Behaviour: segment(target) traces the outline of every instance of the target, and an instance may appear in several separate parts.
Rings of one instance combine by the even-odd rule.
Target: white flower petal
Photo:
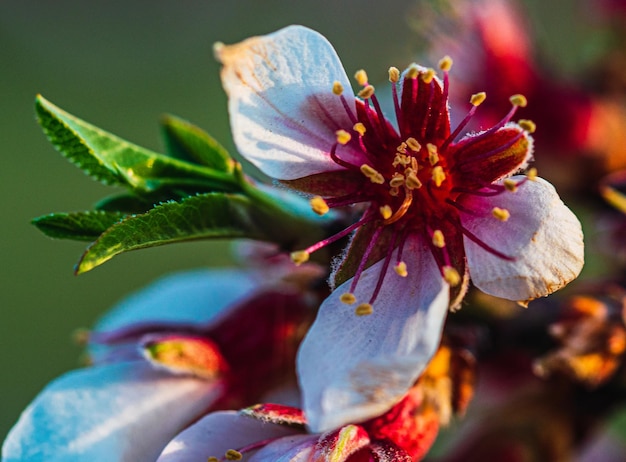
[[[293,435],[276,440],[266,446],[250,457],[249,462],[310,462],[319,436],[303,435]]]
[[[466,236],[464,240],[471,280],[478,288],[489,294],[516,301],[525,301],[550,294],[574,279],[581,271],[584,260],[583,236],[580,223],[574,214],[563,203],[552,185],[539,177],[535,181],[527,181],[515,192],[507,192],[491,197],[474,197],[464,200],[463,205],[477,212],[478,216],[463,213],[461,217],[462,225],[482,241],[503,254],[514,257],[514,261],[505,260],[482,248]],[[494,207],[506,209],[511,216],[505,221],[500,221],[491,214]],[[512,177],[517,181],[523,177]]]
[[[290,26],[269,35],[251,38],[232,46],[218,45],[215,50],[217,59],[223,64],[222,81],[229,98],[229,110],[233,136],[240,153],[269,176],[285,180],[300,178],[317,173],[342,169],[329,158],[329,152],[336,139],[335,132],[339,129],[351,130],[352,124],[339,98],[332,91],[334,81],[343,84],[345,97],[355,113],[354,96],[342,65],[332,45],[320,34],[302,26]],[[349,147],[340,147],[343,156],[350,155]]]
[[[403,397],[422,371],[439,345],[441,332],[448,308],[449,290],[428,248],[416,237],[406,241],[403,256],[408,268],[408,276],[402,279],[390,268],[374,306],[373,314],[360,317],[353,312],[356,305],[348,306],[338,299],[347,291],[352,281],[348,281],[334,291],[322,305],[314,324],[300,347],[297,363],[306,416],[313,431],[326,431],[348,423],[354,423],[382,414]],[[368,301],[383,264],[382,260],[364,272],[356,288],[357,303]]]
[[[157,322],[201,325],[213,319],[225,309],[243,298],[258,285],[249,271],[221,269],[219,270],[198,270],[183,272],[161,278],[146,287],[122,300],[100,319],[94,330],[98,332],[112,331],[140,323],[152,323]]]
[[[174,438],[165,448],[158,459],[158,462],[172,462],[205,461],[211,456],[221,458],[230,449],[237,450],[248,445],[271,438],[277,438],[297,433],[295,429],[266,422],[253,418],[245,416],[233,411],[224,411],[209,414]]]
[[[170,439],[191,422],[216,398],[220,391],[219,384],[190,378],[176,377],[155,371],[147,364],[137,362],[95,367],[71,372],[50,383],[24,412],[6,440],[2,452],[4,462],[20,461],[71,462],[107,462],[111,461],[138,462],[153,462]]]

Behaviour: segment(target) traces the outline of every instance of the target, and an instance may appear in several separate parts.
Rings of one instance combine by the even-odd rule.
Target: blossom
[[[443,346],[423,375],[402,400],[386,413],[359,424],[349,424],[321,434],[305,434],[306,417],[299,408],[270,404],[256,405],[238,412],[221,412],[210,414],[178,435],[163,451],[158,462],[173,462],[197,460],[222,461],[226,460],[269,461],[321,460],[338,462],[395,461],[418,461],[425,455],[435,439],[440,423],[447,423],[451,412],[460,410],[452,403],[465,383],[452,378],[469,370],[471,366],[459,367],[459,361],[463,356],[464,350]]]
[[[305,299],[311,294],[290,283],[275,281],[263,281],[254,270],[195,270],[166,277],[124,300],[101,320],[90,336],[89,354],[94,365],[65,374],[47,386],[24,412],[6,439],[2,451],[2,461],[42,460],[51,461],[111,461],[153,462],[171,438],[207,412],[221,408],[250,405],[272,390],[295,381],[293,374],[296,347],[310,318],[310,308]]]
[[[459,137],[485,97],[483,93],[472,95],[468,116],[452,131],[448,106],[450,58],[441,59],[442,80],[434,70],[412,65],[403,73],[393,67],[389,69],[396,121],[387,119],[364,70],[354,75],[361,89],[355,97],[337,54],[323,36],[302,26],[292,26],[263,37],[255,37],[235,45],[216,45],[216,56],[223,65],[222,79],[228,98],[233,137],[241,154],[265,173],[295,189],[312,194],[311,207],[321,215],[331,208],[352,207],[362,215],[350,226],[334,236],[292,254],[297,264],[307,260],[310,253],[353,233],[345,254],[337,261],[331,279],[334,290],[321,306],[316,320],[299,350],[298,369],[308,423],[315,431],[324,431],[367,419],[386,411],[406,394],[436,350],[448,308],[458,308],[471,276],[474,285],[488,294],[523,302],[549,294],[576,278],[584,262],[581,225],[550,184],[534,175],[517,175],[532,158],[532,121],[511,122],[518,107],[527,105],[523,95],[513,95],[511,110],[490,129]]]

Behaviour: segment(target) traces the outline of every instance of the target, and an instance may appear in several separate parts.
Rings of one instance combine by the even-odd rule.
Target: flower
[[[89,337],[92,366],[68,373],[49,384],[25,411],[9,434],[2,449],[2,460],[6,462],[32,460],[61,461],[111,461],[153,462],[172,437],[209,411],[254,403],[273,389],[295,382],[293,367],[297,345],[312,314],[306,298],[311,294],[287,282],[260,282],[259,274],[252,271],[222,269],[187,272],[164,278],[126,299],[103,318]]]
[[[512,107],[506,116],[488,130],[457,139],[485,97],[483,93],[472,95],[470,112],[457,128],[451,131],[448,105],[450,57],[441,60],[442,81],[434,70],[412,65],[402,74],[395,67],[389,70],[395,110],[395,123],[386,118],[364,70],[354,76],[362,88],[355,99],[339,58],[323,36],[305,27],[291,26],[264,37],[255,37],[230,47],[219,43],[215,48],[217,59],[223,64],[222,79],[228,98],[233,137],[241,154],[270,176],[312,195],[311,206],[317,212],[354,205],[363,213],[355,223],[334,236],[291,255],[298,264],[307,260],[309,253],[355,232],[344,256],[337,261],[330,283],[336,288],[323,304],[298,353],[298,368],[307,419],[312,430],[324,431],[384,413],[405,395],[436,350],[448,307],[457,308],[467,288],[469,275],[476,287],[493,295],[522,302],[552,293],[576,277],[584,264],[581,225],[549,183],[531,174],[511,176],[527,166],[532,154],[532,121],[511,122],[517,108],[527,103],[522,94],[511,97]]]
[[[178,435],[163,451],[158,462],[175,462],[193,460],[223,461],[228,460],[269,461],[321,460],[338,462],[393,461],[418,461],[427,453],[437,434],[440,423],[447,423],[453,408],[458,411],[453,402],[456,395],[465,384],[454,376],[472,369],[470,365],[459,367],[464,351],[446,346],[441,348],[421,378],[402,400],[387,412],[360,424],[349,424],[322,434],[306,434],[304,430],[306,419],[301,409],[273,404],[260,404],[238,412],[221,412],[210,414]]]

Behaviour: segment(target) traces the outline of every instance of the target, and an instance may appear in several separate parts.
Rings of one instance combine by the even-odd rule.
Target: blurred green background
[[[112,189],[93,182],[54,151],[34,121],[33,101],[37,92],[79,117],[138,144],[161,151],[158,117],[167,111],[199,124],[232,150],[224,95],[219,81],[218,64],[213,60],[211,48],[215,40],[230,43],[296,22],[319,30],[334,44],[349,73],[365,66],[373,82],[384,78],[390,65],[403,67],[415,58],[416,41],[408,26],[407,13],[414,2],[410,0],[387,1],[365,0],[299,2],[293,1],[153,1],[3,0],[0,4],[0,128],[2,212],[0,318],[0,435],[4,436],[29,401],[49,380],[78,365],[80,350],[70,339],[75,328],[90,326],[103,311],[126,294],[169,271],[228,262],[226,242],[183,244],[125,254],[87,274],[75,278],[71,272],[85,244],[47,239],[28,223],[31,218],[51,212],[86,209]],[[567,19],[568,1],[559,0],[538,15],[540,35],[551,31],[562,40],[545,41],[553,48],[546,50],[570,65],[582,57],[576,41],[583,43],[584,35],[571,35],[573,23]],[[567,26],[570,33],[562,34],[561,26]]]

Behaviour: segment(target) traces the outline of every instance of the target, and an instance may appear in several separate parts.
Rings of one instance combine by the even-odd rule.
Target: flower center
[[[374,223],[374,231],[354,275],[350,290],[340,298],[346,304],[357,303],[354,292],[360,276],[382,235],[387,235],[388,249],[379,278],[368,303],[360,303],[354,311],[359,315],[369,314],[380,289],[393,253],[397,249],[394,271],[401,277],[407,277],[409,269],[402,259],[402,251],[405,239],[411,234],[419,234],[427,242],[445,280],[453,287],[463,281],[448,250],[447,242],[457,242],[464,235],[488,251],[502,258],[511,259],[469,233],[460,223],[459,211],[464,209],[455,201],[462,194],[494,195],[517,189],[521,183],[506,179],[504,185],[476,182],[480,185],[467,191],[455,184],[455,160],[451,157],[455,148],[454,142],[486,97],[484,93],[474,94],[470,100],[472,106],[468,114],[454,131],[450,133],[448,106],[448,73],[453,61],[446,57],[439,63],[443,74],[443,84],[436,78],[434,70],[413,65],[405,72],[401,92],[397,91],[401,72],[396,68],[390,68],[389,73],[397,122],[395,126],[386,119],[365,71],[358,71],[354,76],[362,89],[358,94],[355,113],[343,94],[343,87],[336,81],[332,92],[340,98],[353,126],[336,131],[336,141],[330,149],[330,157],[337,165],[362,175],[363,181],[357,192],[341,197],[314,197],[311,202],[313,210],[323,215],[331,208],[366,202],[370,205],[361,219],[343,231],[302,251],[292,253],[292,258],[297,264],[306,261],[310,253],[347,235],[365,224]],[[525,97],[516,95],[511,98],[513,108],[497,125],[466,142],[478,143],[505,126],[514,115],[517,107],[526,105]],[[481,155],[487,158],[505,152],[525,135],[520,132]],[[506,221],[509,217],[509,211],[495,207],[492,214],[495,219]],[[521,120],[519,126],[528,133],[534,130],[534,123]]]

